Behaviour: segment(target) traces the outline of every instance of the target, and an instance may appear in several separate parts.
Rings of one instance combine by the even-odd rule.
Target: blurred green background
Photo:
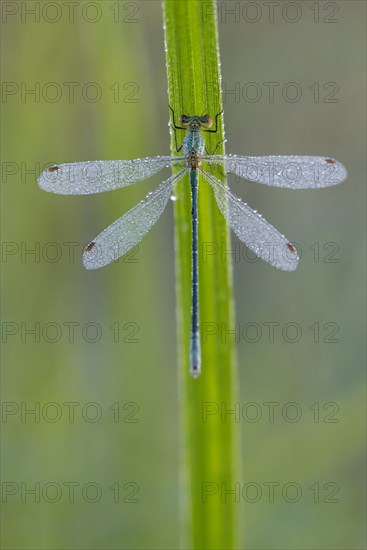
[[[172,207],[167,210],[133,255],[99,271],[85,272],[81,260],[82,247],[153,188],[161,176],[124,190],[88,197],[66,197],[47,194],[38,189],[35,178],[47,163],[100,159],[121,159],[168,154],[169,143],[167,97],[161,7],[159,2],[2,2],[2,264],[3,514],[3,547],[9,549],[178,548],[178,398],[175,338],[175,288]],[[232,188],[302,249],[302,260],[296,273],[282,273],[257,260],[233,236],[237,350],[240,376],[239,403],[217,404],[219,412],[207,418],[209,424],[224,421],[241,423],[243,480],[236,487],[245,549],[288,549],[364,548],[364,423],[365,130],[365,2],[280,2],[272,17],[266,2],[218,3],[227,151],[240,154],[315,154],[335,157],[348,167],[349,179],[339,187],[318,191],[293,192],[233,181]],[[219,484],[215,498],[236,498],[220,493],[220,480],[202,480]],[[215,337],[225,339],[226,328],[220,326]],[[226,416],[223,406],[238,412]],[[269,101],[269,90],[273,85],[274,99]]]

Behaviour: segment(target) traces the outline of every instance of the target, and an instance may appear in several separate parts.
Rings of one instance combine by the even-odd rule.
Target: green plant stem
[[[234,329],[232,274],[227,254],[221,254],[221,250],[230,250],[229,230],[217,206],[210,185],[200,177],[199,200],[199,265],[202,362],[202,374],[197,380],[189,377],[189,346],[191,291],[191,205],[189,177],[180,182],[176,190],[175,215],[175,233],[178,327],[180,415],[181,422],[180,501],[181,547],[199,549],[237,549],[239,505],[234,494],[226,494],[226,490],[233,490],[240,481],[239,452],[239,430],[233,414],[225,414],[224,409],[233,409],[237,400],[238,382],[233,339],[223,331]],[[167,0],[163,2],[169,102],[177,114],[209,114],[213,117],[222,110],[217,28],[214,2]],[[205,135],[207,150],[211,153],[224,136],[223,119],[221,115],[218,133]],[[174,139],[171,135],[171,149],[175,153]],[[217,149],[218,154],[223,153],[223,143]],[[182,139],[179,131],[177,138]]]

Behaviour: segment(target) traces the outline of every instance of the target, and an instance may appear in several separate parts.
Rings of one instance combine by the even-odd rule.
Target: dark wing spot
[[[332,159],[326,159],[326,162],[329,164],[335,164],[336,161]]]
[[[53,166],[49,168],[48,167],[48,172],[54,172],[60,169],[60,167],[58,166]]]
[[[85,250],[87,251],[85,252],[90,252],[94,247],[96,243],[94,242],[92,242],[88,244]]]
[[[287,246],[289,250],[293,253],[296,253],[296,250],[291,243],[287,243]]]

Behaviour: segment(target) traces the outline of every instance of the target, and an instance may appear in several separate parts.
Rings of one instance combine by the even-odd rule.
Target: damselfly
[[[190,176],[192,211],[192,293],[190,347],[190,373],[194,378],[200,374],[201,364],[199,317],[198,237],[198,174],[202,175],[209,183],[213,189],[219,209],[239,239],[259,257],[281,270],[292,271],[297,267],[299,258],[295,247],[264,218],[231,192],[213,173],[217,169],[223,167],[225,171],[250,181],[277,187],[296,189],[319,189],[341,183],[348,176],[345,167],[333,158],[312,156],[263,156],[255,157],[208,154],[202,132],[217,132],[219,112],[215,118],[215,129],[210,129],[213,121],[209,115],[182,115],[176,125],[174,112],[171,108],[177,153],[183,148],[183,156],[166,156],[129,160],[80,162],[55,165],[42,172],[38,180],[39,186],[49,192],[74,195],[92,194],[128,186],[152,176],[165,167],[177,167],[181,168],[162,183],[144,199],[106,229],[85,247],[83,258],[84,267],[94,269],[107,265],[126,253],[137,244],[156,222],[162,213],[172,195],[174,185],[188,172]],[[187,130],[181,147],[177,147],[176,130]],[[202,169],[203,162],[209,169]]]

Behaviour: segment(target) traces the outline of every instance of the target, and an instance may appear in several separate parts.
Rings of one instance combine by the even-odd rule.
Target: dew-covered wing
[[[232,229],[240,240],[244,242],[248,248],[252,251],[259,257],[273,266],[284,271],[292,271],[296,269],[299,259],[296,248],[280,233],[268,222],[264,218],[231,192],[228,188],[210,174],[204,171],[203,175],[209,182],[213,188],[218,205],[223,215]]]
[[[232,173],[246,180],[276,187],[281,187],[293,189],[317,189],[331,186],[339,184],[347,178],[347,171],[343,164],[335,159],[329,157],[309,156],[262,156],[254,157],[234,155],[215,155],[203,158],[205,162],[211,165],[219,164],[225,167],[227,172]]]
[[[172,187],[184,174],[187,169],[183,169],[177,174],[173,175],[164,182],[154,191],[150,193],[139,203],[131,209],[107,228],[86,246],[83,256],[83,260],[84,266],[88,269],[96,269],[107,265],[126,253],[138,243],[157,221],[165,208],[172,193]]]
[[[66,163],[55,165],[43,171],[39,177],[38,182],[40,188],[46,191],[59,194],[72,195],[76,195],[93,194],[125,187],[148,178],[164,168],[180,162],[180,157],[174,157],[158,157],[127,160],[95,161]]]

